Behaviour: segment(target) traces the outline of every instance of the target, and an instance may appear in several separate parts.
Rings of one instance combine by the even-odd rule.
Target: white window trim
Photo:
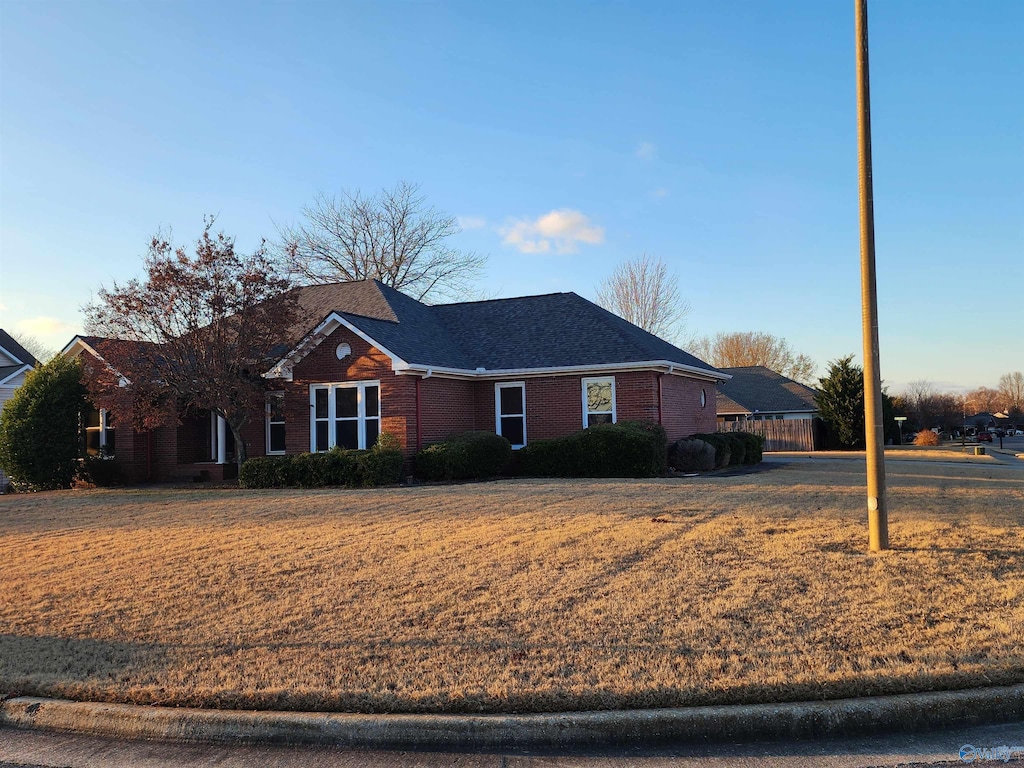
[[[517,416],[521,416],[523,425],[523,444],[512,444],[513,451],[519,449],[525,446],[527,442],[526,405],[525,382],[501,382],[495,383],[495,426],[496,434],[502,435],[501,428],[501,420],[503,416],[507,418]],[[522,394],[522,398],[523,410],[521,414],[502,414],[500,399],[501,390],[506,388],[517,388],[521,390]]]
[[[611,383],[612,405],[611,414],[612,418],[611,423],[617,423],[617,406],[615,376],[604,376],[602,377],[596,377],[582,378],[581,383],[582,417],[583,428],[589,428],[589,418],[590,413],[604,413],[602,412],[592,412],[588,410],[587,387],[589,383]]]
[[[272,412],[271,405],[271,398],[276,397],[285,398],[285,392],[281,391],[267,392],[265,408],[265,451],[266,455],[283,455],[287,453],[286,449],[278,451],[271,451],[271,424],[281,424],[285,426],[287,436],[287,430],[286,421],[282,415],[282,421],[278,422],[271,422],[271,416]]]
[[[108,412],[106,408],[98,408],[99,420],[99,424],[95,427],[84,427],[85,433],[98,432],[98,448],[101,455],[113,456],[115,454],[108,454],[106,450],[109,442],[108,437],[108,431],[115,429],[109,426]]]
[[[318,389],[327,389],[328,413],[327,419],[328,427],[328,450],[336,446],[336,399],[333,394],[336,389],[358,388],[357,403],[357,447],[362,450],[373,446],[366,446],[366,425],[367,417],[365,411],[366,402],[365,389],[374,386],[378,388],[378,415],[368,418],[378,421],[378,435],[382,432],[383,404],[379,380],[360,380],[360,381],[314,384],[310,384],[310,452],[317,452],[316,443],[316,426],[317,422],[315,397]]]

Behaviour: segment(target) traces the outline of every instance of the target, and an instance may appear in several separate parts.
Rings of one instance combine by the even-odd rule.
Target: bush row
[[[663,474],[666,466],[667,437],[662,426],[653,423],[624,421],[613,424],[600,424],[565,437],[531,442],[519,451],[519,470],[522,475],[549,477],[651,477]]]
[[[676,442],[670,448],[668,454],[668,463],[673,469],[683,472],[698,472],[744,464],[750,465],[759,463],[763,457],[764,438],[756,434],[745,432],[720,432],[711,434],[705,433],[694,435]]]
[[[253,457],[244,462],[239,473],[240,487],[253,488],[301,487],[310,488],[330,486],[365,487],[401,483],[403,464],[403,455],[398,449],[376,448],[368,450],[348,450],[336,448],[326,452],[276,456]]]
[[[472,431],[453,435],[445,441],[430,445],[419,451],[415,458],[416,475],[426,480],[445,481],[468,479],[481,479],[500,475],[512,459],[511,444],[507,439],[494,433],[482,431]]]

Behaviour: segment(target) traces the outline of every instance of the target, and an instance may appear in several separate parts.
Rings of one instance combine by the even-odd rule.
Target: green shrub
[[[70,487],[79,471],[80,440],[79,433],[80,415],[86,406],[85,389],[81,382],[80,363],[57,356],[44,366],[28,373],[24,383],[4,405],[0,417],[0,465],[15,487],[30,490],[40,490]]]
[[[702,433],[691,436],[694,438],[699,439],[713,446],[715,450],[715,468],[720,469],[729,466],[731,459],[731,442],[725,439],[722,433]]]
[[[401,482],[404,459],[401,451],[392,449],[380,449],[376,448],[369,450],[348,450],[336,448],[320,453],[308,453],[286,456],[253,457],[243,463],[239,477],[240,486],[247,488],[265,488],[298,487],[313,488],[333,486],[357,487],[396,484]]]
[[[79,471],[80,478],[98,487],[107,487],[122,484],[123,476],[120,466],[110,457],[88,455],[83,458]]]
[[[241,487],[250,488],[271,488],[286,487],[292,484],[292,456],[266,456],[249,458],[243,464],[239,473],[239,483]]]
[[[579,476],[578,466],[581,462],[577,460],[579,451],[575,445],[574,436],[532,441],[515,453],[520,475],[543,477],[564,477]]]
[[[332,484],[331,470],[335,469],[335,477],[340,473],[336,465],[341,461],[332,461],[331,452],[322,453],[304,453],[291,456],[291,480],[290,485],[306,488],[324,487]]]
[[[765,438],[761,435],[744,431],[732,433],[744,440],[746,449],[744,463],[750,465],[760,463],[763,459],[763,451],[765,442]]]
[[[404,462],[404,457],[400,450],[394,449],[375,449],[364,452],[358,457],[359,467],[359,477],[361,485],[369,487],[374,486],[397,484],[402,481]]]
[[[519,451],[520,468],[524,475],[564,477],[651,477],[663,474],[666,464],[667,442],[664,431],[659,425],[650,425],[640,422],[625,422],[616,424],[600,424],[565,437],[548,440],[534,441]]]
[[[715,448],[710,444],[702,440],[694,438],[685,438],[673,444],[668,450],[668,464],[677,471],[688,473],[712,471],[715,467]]]
[[[507,439],[490,432],[477,431],[455,434],[442,442],[427,446],[415,456],[415,473],[424,479],[446,481],[475,478],[480,479],[499,475],[511,460],[511,445]]]
[[[736,466],[744,463],[746,456],[746,443],[737,433],[731,432],[722,432],[721,435],[729,444],[730,455],[729,466]]]

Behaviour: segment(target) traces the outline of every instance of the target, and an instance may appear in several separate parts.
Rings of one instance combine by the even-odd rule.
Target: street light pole
[[[873,206],[868,45],[867,0],[855,0],[857,98],[858,106],[858,146],[862,310],[867,480],[867,498],[870,551],[879,551],[889,549],[884,458],[884,431],[881,402],[881,380],[880,376]]]

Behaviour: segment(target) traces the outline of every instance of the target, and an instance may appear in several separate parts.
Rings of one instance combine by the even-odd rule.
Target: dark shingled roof
[[[375,280],[297,287],[298,317],[292,327],[283,329],[272,350],[273,359],[281,359],[328,316],[337,314],[380,346],[410,365],[474,371],[480,367],[489,371],[575,367],[662,361],[704,370],[713,375],[719,371],[681,349],[645,331],[571,292],[445,305],[427,305]],[[84,342],[95,348],[105,341],[99,337],[80,336]]]
[[[635,326],[572,292],[432,306],[422,303],[374,280],[300,288],[300,305],[311,309],[303,319],[306,333],[317,323],[308,321],[309,315],[328,308],[317,321],[334,311],[394,355],[410,364],[445,368],[501,370],[599,365],[663,360],[717,373],[716,369],[679,348]]]
[[[0,346],[16,358],[16,362],[26,365],[34,366],[38,364],[36,358],[4,330],[0,329]]]
[[[801,412],[816,411],[815,390],[762,366],[722,368],[723,372],[730,374],[733,378],[719,385],[717,389],[717,411],[718,415],[727,414],[785,412]]]
[[[717,372],[714,368],[675,346],[633,325],[574,293],[557,293],[478,302],[442,305],[431,308],[455,340],[477,366],[492,370],[578,366],[663,360]]]

